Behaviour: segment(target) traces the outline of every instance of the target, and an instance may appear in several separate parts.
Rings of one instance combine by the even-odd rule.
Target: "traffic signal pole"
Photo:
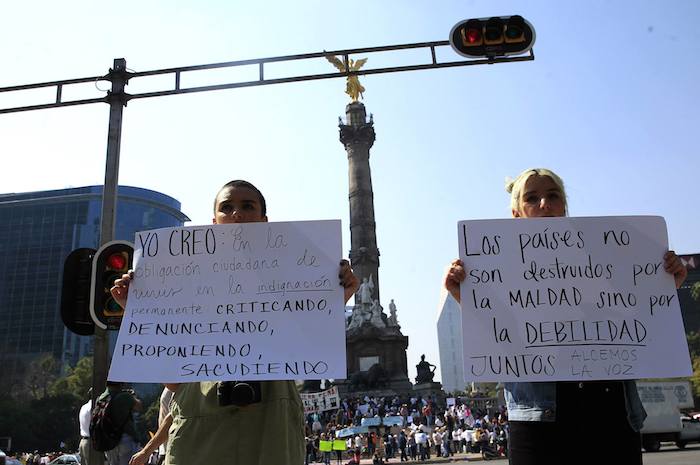
[[[127,101],[124,90],[128,80],[125,59],[114,59],[113,67],[108,74],[112,84],[111,90],[106,98],[110,106],[106,161],[105,176],[103,191],[100,236],[100,246],[114,239],[117,203],[119,164],[123,111]],[[95,324],[93,357],[92,402],[96,406],[96,399],[105,389],[109,363],[109,348],[108,331]],[[90,447],[90,456],[89,463],[102,465],[104,461],[104,454]]]

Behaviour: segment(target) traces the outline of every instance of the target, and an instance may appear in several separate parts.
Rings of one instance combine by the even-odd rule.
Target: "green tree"
[[[690,379],[693,386],[694,395],[696,399],[700,397],[700,355],[693,357],[692,363],[693,369],[693,374]]]
[[[140,416],[141,424],[141,429],[145,433],[147,431],[156,432],[158,428],[158,420],[160,408],[160,398],[157,396],[150,401],[150,404],[146,403],[146,398],[143,402],[144,408],[144,413]]]
[[[26,391],[32,399],[41,399],[49,394],[50,387],[58,377],[59,371],[59,362],[50,354],[45,354],[30,363],[25,375],[24,380]]]
[[[14,450],[34,450],[36,447],[36,437],[33,431],[33,426],[36,422],[33,416],[33,412],[29,408],[27,402],[19,402],[13,397],[9,395],[1,395],[0,401],[0,436],[7,437],[12,437],[12,446]]]
[[[35,445],[29,446],[42,450],[59,450],[61,441],[65,443],[68,450],[73,450],[77,448],[79,440],[78,412],[82,402],[69,394],[63,394],[55,396],[48,395],[39,399],[31,400],[29,407],[30,417],[33,421],[32,430],[35,436]]]
[[[696,300],[700,300],[700,281],[697,281],[699,282],[694,283],[691,289],[691,294],[692,298]]]
[[[87,400],[89,391],[92,385],[92,375],[93,365],[91,357],[84,357],[78,361],[75,367],[69,368],[64,376],[57,379],[51,385],[49,390],[52,395],[69,394],[78,399]]]
[[[686,334],[689,350],[691,357],[700,356],[700,333],[696,332],[691,332]]]

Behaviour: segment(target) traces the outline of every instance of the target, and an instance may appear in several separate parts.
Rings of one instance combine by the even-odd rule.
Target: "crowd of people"
[[[62,451],[39,452],[38,450],[33,452],[15,453],[8,454],[5,464],[9,465],[13,465],[18,463],[24,465],[43,465],[48,464],[55,459],[67,453]],[[76,455],[77,460],[80,460],[79,455]]]
[[[458,397],[451,406],[441,405],[431,398],[424,399],[417,397],[402,400],[397,396],[392,397],[343,399],[338,410],[307,414],[305,423],[306,443],[306,464],[317,462],[328,464],[332,461],[341,462],[341,451],[323,452],[320,446],[323,441],[329,441],[342,435],[345,442],[346,458],[350,458],[349,464],[358,463],[360,458],[373,458],[374,463],[385,463],[393,458],[401,461],[426,460],[433,456],[448,457],[456,453],[481,452],[487,449],[495,455],[506,455],[508,428],[507,412],[505,407],[475,408],[469,406],[469,400],[462,401]],[[400,422],[394,426],[370,432],[346,435],[348,428],[361,426],[362,419],[400,417]]]

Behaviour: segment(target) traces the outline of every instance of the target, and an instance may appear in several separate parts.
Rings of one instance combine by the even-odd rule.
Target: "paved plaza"
[[[696,465],[700,464],[700,444],[689,444],[684,450],[680,450],[671,443],[662,447],[659,452],[651,453],[643,453],[643,465]],[[424,463],[429,464],[436,463],[449,463],[458,465],[483,460],[480,454],[457,454],[453,457],[449,458],[440,458],[434,457],[429,460],[423,461],[410,461],[405,463],[410,465]],[[489,460],[492,462],[503,465],[507,464],[507,458]],[[397,458],[389,460],[388,464],[401,464],[400,460]],[[372,464],[371,459],[362,459],[361,465]],[[603,456],[598,465],[604,465]],[[346,459],[341,464],[347,463]],[[332,464],[337,463],[332,460]]]

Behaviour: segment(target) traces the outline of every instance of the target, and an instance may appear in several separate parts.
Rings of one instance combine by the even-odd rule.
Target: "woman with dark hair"
[[[227,382],[201,382],[166,385],[174,394],[171,406],[171,413],[146,447],[132,458],[131,465],[143,465],[151,452],[167,437],[166,465],[227,462],[231,460],[244,464],[303,464],[306,453],[304,437],[303,406],[294,381],[262,381],[244,383],[248,385],[256,384],[260,393],[260,398],[244,405],[220,405],[219,396],[220,389]],[[265,199],[260,190],[247,181],[236,180],[225,184],[217,193],[214,201],[213,224],[268,222]],[[344,290],[345,302],[357,291],[359,283],[346,260],[340,260],[338,278]],[[131,273],[117,280],[111,291],[114,298],[122,307],[126,306],[129,284],[133,278]]]

